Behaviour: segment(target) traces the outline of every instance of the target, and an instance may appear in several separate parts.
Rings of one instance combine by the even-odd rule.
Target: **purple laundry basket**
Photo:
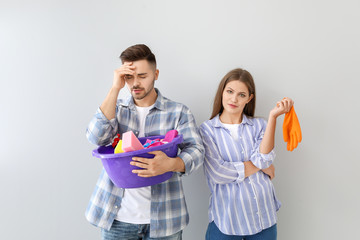
[[[164,152],[167,156],[172,157],[176,157],[178,150],[177,145],[183,141],[183,137],[179,134],[178,136],[174,138],[172,142],[168,143],[162,145],[130,152],[127,152],[114,154],[114,149],[111,145],[107,146],[101,146],[92,152],[93,156],[101,159],[103,166],[109,177],[116,186],[122,188],[136,188],[154,185],[165,181],[171,178],[174,172],[167,172],[161,175],[146,178],[140,177],[136,174],[132,173],[132,169],[141,169],[141,168],[131,165],[132,157],[137,157],[152,158],[155,156],[147,152],[157,151],[159,150]],[[149,137],[139,138],[140,142],[145,145],[146,140],[149,139],[151,140],[159,138],[164,138],[164,136],[153,136]]]

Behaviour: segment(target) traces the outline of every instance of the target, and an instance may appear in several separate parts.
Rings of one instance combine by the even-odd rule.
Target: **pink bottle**
[[[128,132],[123,133],[122,138],[122,148],[124,152],[129,152],[138,150],[143,149],[145,148],[143,146],[138,139],[132,131],[128,131]]]

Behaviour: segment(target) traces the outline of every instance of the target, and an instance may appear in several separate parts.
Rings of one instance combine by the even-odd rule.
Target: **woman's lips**
[[[237,108],[237,106],[232,104],[227,104],[232,108]]]

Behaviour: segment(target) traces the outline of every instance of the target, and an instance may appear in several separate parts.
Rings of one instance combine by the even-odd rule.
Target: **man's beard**
[[[154,86],[155,79],[154,78],[152,85],[148,91],[144,93],[145,94],[141,96],[137,96],[137,95],[133,93],[133,90],[138,89],[144,90],[144,88],[136,87],[137,86],[133,87],[132,87],[131,91],[133,98],[137,100],[141,100],[148,96],[151,92],[153,90]]]

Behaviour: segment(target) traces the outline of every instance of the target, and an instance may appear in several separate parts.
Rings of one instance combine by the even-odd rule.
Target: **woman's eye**
[[[231,94],[233,92],[231,90],[227,90],[227,93]]]
[[[240,94],[241,97],[246,97],[246,95],[244,94]]]

